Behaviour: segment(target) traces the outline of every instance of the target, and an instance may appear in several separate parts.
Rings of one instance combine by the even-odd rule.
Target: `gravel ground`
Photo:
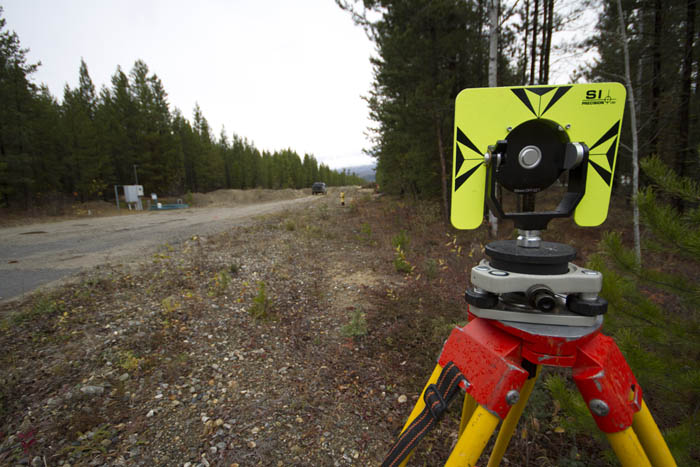
[[[106,264],[83,275],[81,282],[19,303],[3,305],[1,375],[0,464],[45,465],[378,465],[409,407],[392,389],[392,382],[365,348],[366,336],[351,337],[350,320],[354,313],[361,328],[369,290],[401,279],[368,250],[343,237],[356,234],[344,224],[352,215],[350,205],[343,211],[331,200],[281,216],[267,217],[252,226],[235,228],[211,237],[194,236],[179,245],[163,245],[148,261],[137,265]]]
[[[463,294],[468,272],[480,259],[488,237],[485,229],[458,235],[446,228],[436,205],[373,197],[369,192],[349,191],[343,208],[336,192],[282,214],[270,214],[249,224],[233,226],[220,233],[197,233],[178,243],[162,244],[139,263],[106,262],[84,273],[74,282],[0,306],[0,465],[65,466],[308,466],[379,465],[413,406],[452,327],[466,323]],[[559,404],[541,386],[532,396],[501,466],[611,465],[598,438],[566,433]],[[453,403],[438,427],[424,438],[410,465],[443,465],[456,439],[461,403]],[[598,239],[565,231],[567,238],[577,238],[579,251],[590,250]]]

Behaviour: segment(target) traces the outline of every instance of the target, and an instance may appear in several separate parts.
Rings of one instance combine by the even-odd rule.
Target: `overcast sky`
[[[29,48],[29,63],[41,61],[42,65],[33,77],[37,83],[46,83],[54,96],[61,100],[65,83],[76,88],[81,57],[85,60],[96,89],[109,84],[118,64],[128,73],[137,59],[142,59],[164,84],[172,110],[176,107],[191,121],[195,102],[199,105],[217,138],[223,125],[229,138],[234,133],[251,141],[258,149],[272,151],[291,148],[301,155],[308,153],[335,169],[372,163],[373,159],[361,153],[371,145],[365,136],[370,125],[367,106],[360,96],[368,94],[373,76],[369,60],[375,49],[362,29],[354,25],[349,14],[338,8],[333,0],[1,0],[8,29],[17,33],[24,48]],[[553,83],[564,83],[581,57],[556,57],[552,59]],[[579,35],[590,27],[577,24],[553,36],[555,40]]]
[[[29,48],[28,61],[43,63],[34,76],[35,83],[47,83],[52,94],[61,100],[65,84],[77,87],[80,59],[84,58],[96,89],[109,84],[118,64],[128,73],[137,59],[142,59],[163,82],[172,108],[178,107],[191,122],[196,101],[217,137],[223,125],[229,138],[234,133],[253,142],[258,149],[271,151],[291,148],[301,155],[308,153],[334,168],[362,165],[374,161],[361,151],[370,146],[364,134],[370,124],[366,103],[360,98],[369,92],[372,75],[369,59],[374,47],[362,29],[354,25],[349,14],[338,8],[333,0],[118,0],[1,0],[8,29],[17,33],[24,48]]]

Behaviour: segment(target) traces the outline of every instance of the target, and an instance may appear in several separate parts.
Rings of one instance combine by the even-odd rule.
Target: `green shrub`
[[[222,270],[215,275],[211,286],[209,292],[209,296],[216,296],[223,295],[226,291],[232,279],[230,274],[227,270]]]
[[[402,229],[398,234],[393,237],[391,241],[394,248],[399,248],[403,251],[405,251],[409,243],[408,235],[406,231]]]
[[[264,281],[258,281],[258,292],[256,296],[253,300],[253,304],[251,306],[248,311],[251,316],[256,319],[266,319],[269,317],[270,301],[266,293],[266,286]]]
[[[395,250],[394,266],[397,272],[403,273],[407,274],[412,272],[414,268],[406,259],[404,251],[399,247],[397,246]]]
[[[23,323],[47,318],[61,313],[64,307],[62,303],[47,296],[41,295],[37,299],[29,309],[21,310],[12,314],[7,318],[3,322],[2,328],[7,328],[11,325],[19,325]]]
[[[352,338],[366,335],[368,331],[365,313],[359,309],[355,309],[352,313],[349,323],[343,326],[340,331],[342,336]]]

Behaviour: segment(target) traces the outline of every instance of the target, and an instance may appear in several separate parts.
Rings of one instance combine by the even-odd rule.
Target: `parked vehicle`
[[[319,194],[326,194],[327,192],[326,184],[322,182],[314,182],[312,186],[312,195]]]

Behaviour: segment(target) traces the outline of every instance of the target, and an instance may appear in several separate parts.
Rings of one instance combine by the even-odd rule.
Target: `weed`
[[[49,297],[41,295],[34,303],[31,308],[16,312],[3,321],[2,328],[7,330],[12,325],[20,325],[20,324],[37,320],[45,319],[57,314],[61,314],[63,310],[63,302],[61,301],[54,300]]]
[[[253,298],[253,303],[248,311],[251,316],[256,319],[267,319],[269,311],[270,305],[270,300],[266,293],[266,287],[264,281],[258,281],[258,292],[255,298]]]
[[[287,219],[285,223],[285,230],[289,231],[293,231],[296,230],[296,225],[293,220],[289,219]]]
[[[61,450],[60,455],[68,454],[72,457],[80,457],[85,454],[105,454],[107,451],[103,441],[110,440],[114,435],[113,431],[109,429],[109,424],[102,424],[92,430],[85,433],[78,432],[78,440],[70,445],[65,447]]]
[[[405,251],[409,243],[409,238],[407,233],[403,228],[398,234],[393,237],[391,241],[392,245],[395,249],[399,248],[403,251]]]
[[[29,453],[31,447],[36,441],[35,434],[36,436],[36,428],[30,430],[25,433],[18,433],[17,437],[20,439],[22,448],[25,455]]]
[[[120,352],[120,357],[119,366],[127,371],[133,371],[137,369],[142,359],[136,357],[132,351],[128,350]]]
[[[226,291],[232,279],[230,274],[227,270],[223,270],[214,275],[212,283],[207,294],[211,297],[223,295]]]
[[[157,263],[158,262],[162,260],[169,259],[172,257],[168,255],[163,253],[154,253],[153,256],[153,261]]]
[[[408,274],[412,272],[414,268],[406,259],[405,254],[403,250],[400,246],[396,246],[395,251],[394,266],[397,272]]]
[[[164,311],[169,314],[174,312],[178,310],[182,305],[176,300],[174,296],[169,296],[163,299],[161,303]]]
[[[349,323],[343,326],[340,331],[342,336],[352,338],[366,335],[368,331],[367,327],[367,323],[365,313],[359,309],[355,309],[352,313]]]

